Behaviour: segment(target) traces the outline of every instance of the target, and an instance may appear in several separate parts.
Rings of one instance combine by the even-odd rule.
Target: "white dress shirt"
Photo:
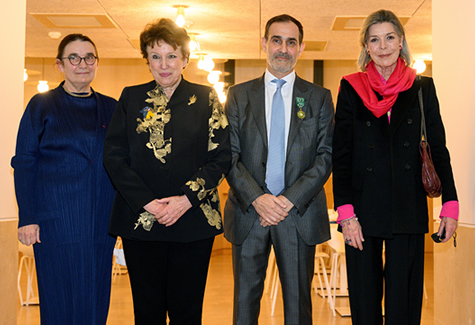
[[[283,78],[281,78],[287,82],[282,86],[281,91],[285,107],[285,153],[287,153],[287,146],[290,124],[292,108],[292,104],[293,88],[296,75],[294,70],[290,73]],[[265,111],[266,121],[267,135],[267,139],[269,139],[270,135],[271,118],[272,104],[274,94],[276,90],[276,83],[271,81],[275,79],[279,79],[274,76],[266,69],[265,78]]]

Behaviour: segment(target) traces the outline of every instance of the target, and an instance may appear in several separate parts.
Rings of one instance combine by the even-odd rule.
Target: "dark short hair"
[[[270,26],[274,23],[292,22],[293,23],[298,27],[299,31],[299,44],[301,44],[303,40],[303,27],[301,23],[298,20],[291,16],[286,14],[281,14],[283,15],[276,16],[268,20],[266,24],[265,30],[265,34],[264,36],[267,41],[268,39]]]
[[[388,10],[381,9],[370,14],[364,21],[360,30],[360,44],[362,48],[357,64],[360,70],[365,71],[367,65],[371,60],[371,56],[367,53],[366,44],[368,40],[370,27],[374,25],[386,22],[391,23],[394,27],[396,33],[399,37],[403,37],[403,41],[402,48],[399,55],[405,62],[406,66],[411,65],[412,59],[406,37],[404,28],[402,24],[396,15],[392,12]]]
[[[146,25],[140,36],[140,46],[143,57],[148,60],[147,46],[152,47],[162,41],[172,46],[175,50],[179,47],[181,47],[181,51],[184,58],[189,59],[190,53],[189,45],[190,39],[185,29],[178,26],[173,20],[167,18],[163,18]]]
[[[65,48],[68,44],[75,41],[90,42],[93,46],[95,50],[95,55],[98,59],[98,52],[95,43],[87,36],[82,34],[76,33],[72,34],[70,34],[64,37],[60,43],[58,47],[57,55],[56,58],[60,60],[63,57]]]

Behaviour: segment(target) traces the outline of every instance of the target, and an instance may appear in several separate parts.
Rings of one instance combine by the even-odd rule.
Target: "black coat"
[[[231,155],[228,123],[222,107],[213,89],[209,87],[190,83],[183,79],[167,103],[164,93],[159,92],[155,81],[124,89],[112,118],[105,142],[104,151],[104,164],[117,192],[112,210],[109,230],[111,234],[129,239],[181,242],[189,242],[212,237],[223,232],[217,187],[228,171],[231,165]],[[154,222],[150,230],[146,230],[145,224],[139,222],[140,214],[144,212],[143,206],[155,199],[158,199],[186,194],[193,206],[173,225],[169,227]]]
[[[434,84],[431,78],[424,77],[420,80],[416,80],[410,89],[400,93],[392,109],[390,123],[386,114],[378,118],[368,109],[348,81],[342,79],[339,93],[335,118],[335,129],[333,141],[333,184],[335,207],[347,204],[352,204],[362,226],[364,235],[390,238],[394,234],[420,234],[428,232],[428,212],[426,194],[422,182],[420,155],[419,151],[421,116],[418,97],[418,90],[422,85],[424,108],[427,127],[428,141],[431,147],[434,164],[443,186],[442,202],[457,200],[457,196],[448,151],[446,147],[445,134]]]

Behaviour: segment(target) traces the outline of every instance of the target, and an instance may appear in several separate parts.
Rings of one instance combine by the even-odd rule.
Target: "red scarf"
[[[367,69],[365,73],[360,72],[345,76],[343,78],[348,81],[358,94],[367,108],[378,118],[387,113],[393,106],[397,98],[399,93],[409,89],[412,85],[416,76],[416,70],[405,66],[405,63],[403,59],[399,58],[395,69],[385,84],[384,83],[372,60],[366,67]],[[378,100],[375,91],[383,97],[383,100]]]

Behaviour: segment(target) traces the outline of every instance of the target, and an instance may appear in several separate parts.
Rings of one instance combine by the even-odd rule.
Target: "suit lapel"
[[[292,145],[297,135],[300,128],[301,124],[304,119],[298,118],[297,114],[300,109],[297,105],[297,98],[303,98],[304,102],[304,107],[303,105],[302,110],[306,115],[307,117],[311,115],[308,112],[309,107],[310,103],[308,89],[304,82],[296,75],[292,97],[292,108],[290,125],[288,141],[287,146],[287,154],[289,154]]]
[[[265,97],[264,76],[259,77],[261,78],[255,79],[249,92],[249,103],[251,108],[251,112],[253,116],[257,126],[258,131],[262,138],[267,149],[268,144],[265,111]]]

